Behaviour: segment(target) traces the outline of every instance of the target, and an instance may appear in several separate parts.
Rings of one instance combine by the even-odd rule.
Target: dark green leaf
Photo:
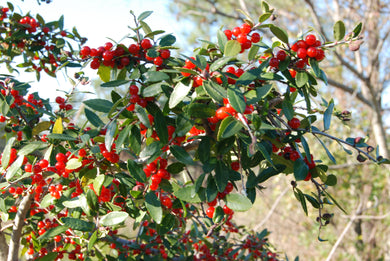
[[[209,81],[203,81],[203,87],[207,94],[215,101],[221,104],[223,104],[223,98],[227,97],[227,93],[225,89],[221,86],[213,82]]]
[[[218,131],[217,140],[221,140],[227,138],[228,138],[238,133],[243,127],[242,123],[230,116],[224,119],[223,119],[219,127]]]
[[[137,164],[136,162],[132,160],[128,160],[127,163],[127,167],[130,174],[132,176],[139,182],[143,183],[146,182],[146,176],[143,170],[142,165]]]
[[[36,239],[40,241],[50,239],[57,235],[59,235],[65,232],[68,228],[69,227],[63,226],[56,226],[58,227],[51,228],[48,230],[43,234]]]
[[[297,87],[302,87],[307,83],[309,79],[307,73],[304,71],[298,71],[296,75],[295,82],[296,80]]]
[[[170,214],[166,214],[162,220],[161,224],[162,225],[158,226],[158,233],[159,235],[163,235],[171,231],[175,224],[175,217],[174,215],[169,213]]]
[[[191,203],[199,203],[206,200],[205,197],[205,191],[200,188],[197,193],[195,185],[191,185],[179,189],[179,190],[174,193],[175,196],[181,200]]]
[[[176,133],[178,137],[181,137],[186,135],[191,129],[193,125],[191,119],[184,114],[179,114],[176,119]]]
[[[359,36],[360,33],[362,29],[362,22],[361,22],[357,24],[353,30],[354,36],[353,34],[354,39],[355,37]]]
[[[108,151],[111,151],[112,144],[114,143],[114,138],[116,133],[117,125],[116,121],[112,121],[107,127],[106,131],[105,140],[105,146]]]
[[[103,99],[92,99],[82,102],[87,105],[89,107],[96,111],[107,113],[110,112],[110,111],[114,104],[110,101]]]
[[[222,221],[222,220],[225,216],[224,210],[223,210],[221,206],[217,206],[216,208],[215,206],[215,209],[212,220],[213,220],[214,223],[218,223]]]
[[[146,11],[142,12],[138,17],[137,20],[140,21],[141,21],[145,19],[150,16],[153,12],[154,11]]]
[[[289,121],[290,120],[294,117],[294,110],[293,105],[289,98],[286,97],[288,97],[286,94],[285,98],[282,103],[282,109],[283,113]]]
[[[228,98],[229,101],[231,105],[236,111],[240,113],[244,113],[246,106],[246,104],[244,96],[240,90],[239,88],[229,88],[227,92]]]
[[[297,187],[295,190],[296,196],[301,203],[303,209],[306,215],[308,215],[307,205],[306,203],[306,199],[304,195],[301,190],[300,191]]]
[[[155,141],[157,142],[153,142],[147,146],[141,151],[140,156],[142,158],[149,158],[148,161],[150,161],[158,157],[162,152],[161,151],[162,146],[163,148],[163,144],[160,142]]]
[[[207,104],[201,103],[192,103],[186,107],[186,110],[189,116],[203,119],[211,117],[215,115],[215,108],[214,108]]]
[[[336,22],[333,28],[334,39],[337,41],[339,41],[343,40],[346,31],[345,26],[343,22],[339,20],[339,21]]]
[[[100,127],[104,126],[104,125],[103,121],[99,118],[99,116],[92,111],[87,108],[84,108],[85,115],[87,119],[92,125],[96,127]]]
[[[256,185],[264,182],[270,178],[271,177],[279,174],[285,170],[286,168],[286,166],[281,164],[276,164],[275,167],[269,167],[261,171],[256,178],[254,185]]]
[[[167,46],[172,46],[176,41],[176,37],[170,34],[167,35],[161,38],[160,42],[160,46],[162,47]]]
[[[288,36],[285,30],[276,26],[272,25],[270,27],[271,32],[279,39],[283,42],[287,44],[289,43]]]
[[[211,152],[210,147],[211,149],[210,137],[206,136],[202,138],[200,142],[197,150],[199,159],[202,163],[208,162],[210,158],[211,154]]]
[[[16,139],[16,137],[11,137],[7,142],[7,143],[3,151],[2,160],[2,165],[3,169],[6,169],[9,165],[11,149]]]
[[[145,196],[145,205],[151,216],[154,221],[158,224],[160,224],[162,220],[163,213],[160,200],[157,197],[154,191],[149,191]]]
[[[335,175],[331,174],[327,176],[327,180],[326,180],[325,184],[329,186],[335,186],[337,183],[337,177]]]
[[[184,170],[184,168],[186,165],[180,162],[175,162],[171,164],[167,167],[167,171],[172,174],[177,174]]]
[[[165,118],[161,111],[157,111],[157,112],[154,116],[154,123],[157,134],[159,138],[162,143],[167,144],[168,142],[168,133],[167,124],[165,120]]]
[[[126,84],[130,82],[130,80],[116,80],[112,81],[106,82],[100,85],[102,87],[116,87]]]
[[[69,135],[63,134],[62,134],[51,133],[46,136],[50,139],[58,140],[69,141],[75,141],[78,139]]]
[[[335,164],[336,164],[336,159],[334,157],[323,142],[319,137],[315,136],[319,141],[325,150],[330,160]]]
[[[323,119],[324,129],[325,131],[328,130],[331,124],[331,119],[333,112],[334,107],[334,103],[333,98],[329,103],[329,104],[326,110],[325,110]]]
[[[323,191],[331,200],[340,210],[344,212],[344,214],[348,215],[348,213],[344,210],[345,209],[340,206],[342,205],[339,205],[339,204],[326,190]]]
[[[219,192],[223,192],[228,182],[229,174],[229,168],[222,162],[224,161],[217,161],[217,165],[216,165],[214,178]]]
[[[235,58],[231,56],[225,56],[223,57],[222,57],[213,62],[210,66],[210,71],[215,71],[221,68],[227,64],[227,63],[233,59]]]
[[[315,76],[320,78],[321,76],[321,71],[318,65],[318,61],[314,58],[310,58],[309,61],[309,63],[315,75]]]
[[[95,224],[91,222],[89,222],[75,218],[69,217],[65,217],[61,218],[61,220],[64,224],[66,226],[74,230],[76,230],[86,232],[91,232],[94,230],[95,226]]]
[[[308,166],[302,159],[299,159],[294,162],[294,176],[296,180],[297,181],[304,180],[307,176],[309,171],[309,167]]]
[[[238,212],[245,211],[249,210],[252,206],[252,204],[250,200],[246,197],[240,194],[235,193],[231,193],[227,195],[226,196],[226,205],[231,209]]]
[[[170,148],[170,150],[174,157],[179,161],[187,165],[193,165],[194,163],[193,159],[191,157],[185,149],[177,145],[171,145]]]

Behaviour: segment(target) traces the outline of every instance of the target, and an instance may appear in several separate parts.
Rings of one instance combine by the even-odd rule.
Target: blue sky
[[[80,35],[88,37],[87,45],[91,47],[97,47],[102,45],[111,38],[115,41],[119,41],[126,35],[131,32],[128,26],[133,26],[134,22],[129,10],[133,10],[136,15],[140,14],[144,11],[153,11],[153,14],[145,20],[153,30],[164,30],[168,33],[173,33],[178,39],[178,45],[182,44],[178,35],[180,25],[169,11],[168,5],[169,1],[163,0],[97,0],[93,1],[83,0],[54,0],[49,4],[43,3],[39,6],[36,0],[16,0],[11,2],[15,6],[15,10],[24,14],[30,11],[33,16],[38,13],[47,21],[58,20],[61,15],[64,15],[64,20],[65,28],[70,31],[75,25]],[[71,87],[64,76],[60,72],[55,79],[48,76],[44,76],[39,83],[33,83],[32,91],[38,91],[43,98],[49,98],[53,99],[62,93],[55,90],[59,89],[66,90]],[[22,73],[23,81],[35,81],[35,74],[31,73],[26,74]]]

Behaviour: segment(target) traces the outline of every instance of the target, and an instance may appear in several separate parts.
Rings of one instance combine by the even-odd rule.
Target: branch
[[[24,196],[20,204],[14,221],[13,230],[9,246],[8,258],[7,261],[18,261],[19,259],[19,248],[22,231],[22,229],[24,225],[24,220],[26,217],[27,213],[30,209],[31,204],[34,197],[34,193],[30,193],[30,191],[27,191],[27,195]]]
[[[1,221],[0,224],[0,258],[6,258],[8,254],[8,245],[6,241],[5,234],[4,235],[3,228],[1,226]]]
[[[346,92],[356,96],[357,99],[362,102],[366,105],[372,108],[374,107],[374,106],[371,101],[367,100],[363,95],[361,92],[358,92],[354,89],[345,85],[346,84],[341,83],[336,81],[331,78],[328,78],[328,83],[333,86]]]

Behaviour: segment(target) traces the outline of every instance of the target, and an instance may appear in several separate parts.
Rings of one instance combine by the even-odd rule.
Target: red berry
[[[224,31],[224,33],[228,39],[229,40],[231,40],[232,35],[232,31],[227,29],[227,30]]]
[[[172,204],[172,200],[168,197],[163,197],[161,200],[161,204],[169,209],[172,208],[173,202]]]
[[[160,57],[164,59],[168,59],[170,56],[170,50],[166,49],[162,49],[161,51],[160,49]]]
[[[233,210],[228,207],[226,206],[228,205],[224,205],[223,208],[224,213],[227,215],[231,215],[235,212]]]
[[[321,61],[325,58],[325,54],[323,50],[321,49],[317,49],[317,53],[315,58],[317,61]]]
[[[214,207],[210,207],[206,210],[206,214],[209,218],[213,218],[215,210],[215,208]]]
[[[247,23],[243,23],[245,24],[242,24],[240,28],[241,32],[241,33],[248,34],[251,30],[251,26]]]
[[[297,52],[299,48],[298,47],[297,43],[295,43],[291,46],[291,50],[295,52]]]
[[[139,45],[137,44],[131,44],[128,49],[130,53],[134,55],[139,53],[140,49]]]
[[[261,38],[259,33],[254,33],[251,35],[251,39],[252,43],[256,43],[259,42]]]
[[[237,161],[235,161],[231,163],[231,166],[232,170],[237,171],[239,170],[240,166],[239,162]]]
[[[279,63],[279,62],[278,58],[273,57],[273,58],[270,59],[269,64],[270,66],[275,68],[278,67]]]
[[[241,31],[240,27],[235,27],[234,29],[233,27],[232,34],[237,37],[240,33],[241,35]]]
[[[308,56],[313,58],[317,56],[317,49],[314,47],[309,47],[307,50],[307,54]]]
[[[85,46],[80,50],[80,54],[84,56],[86,56],[90,55],[91,51],[90,47],[86,46]]]
[[[301,40],[300,40],[296,42],[298,49],[301,48],[307,49],[308,47],[305,41]]]
[[[44,159],[43,159],[38,162],[38,163],[41,168],[44,169],[47,167],[48,167],[49,163],[48,160]]]
[[[294,69],[289,69],[290,74],[292,78],[295,78],[297,73]]]
[[[310,46],[315,44],[316,40],[317,40],[315,35],[311,34],[310,34],[306,36],[305,40],[306,44]]]
[[[288,121],[288,125],[293,129],[297,129],[299,128],[301,123],[300,124],[300,120],[297,118],[292,118],[292,119]]]
[[[141,42],[141,46],[144,50],[148,49],[152,47],[152,44],[150,40],[148,39],[143,39]]]
[[[217,109],[216,113],[216,117],[220,120],[222,120],[231,115],[227,112],[227,108],[225,107],[219,107],[221,108]]]
[[[157,66],[161,66],[163,63],[163,58],[159,57],[155,57],[157,58],[154,58],[153,63]]]
[[[247,35],[243,33],[239,34],[237,37],[237,41],[240,43],[245,43],[247,40]]]
[[[100,66],[100,62],[98,58],[94,58],[91,63],[90,66],[92,69],[98,69]]]
[[[114,45],[110,42],[106,42],[108,43],[105,43],[104,48],[106,50],[111,50],[113,46]]]
[[[0,122],[5,122],[6,121],[6,117],[2,115],[0,117]]]
[[[68,34],[64,31],[61,31],[60,34],[60,35],[64,37]]]
[[[279,50],[276,55],[276,58],[280,61],[284,61],[286,59],[287,55],[285,51],[283,50]]]
[[[297,56],[302,59],[306,58],[307,54],[307,50],[304,48],[299,48],[297,52]]]

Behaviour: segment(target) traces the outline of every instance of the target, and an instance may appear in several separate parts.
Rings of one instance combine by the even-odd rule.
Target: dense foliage
[[[280,258],[267,240],[268,232],[252,233],[243,227],[237,227],[232,220],[235,211],[246,211],[251,208],[264,182],[277,175],[291,175],[293,192],[306,214],[310,205],[318,211],[319,228],[328,224],[333,215],[325,210],[327,205],[335,205],[344,210],[327,191],[327,187],[337,185],[337,176],[327,173],[328,167],[311,152],[307,137],[312,136],[322,145],[331,161],[336,161],[322,139],[335,140],[348,154],[355,155],[358,161],[371,160],[379,164],[388,163],[359,137],[350,137],[345,140],[328,134],[333,115],[341,121],[348,121],[351,113],[334,111],[334,101],[322,101],[321,106],[312,106],[321,81],[327,83],[326,75],[319,65],[325,57],[325,51],[339,44],[352,44],[359,39],[361,23],[348,34],[341,20],[334,25],[335,43],[324,43],[319,35],[309,31],[297,39],[291,40],[285,30],[267,22],[273,12],[264,1],[258,23],[249,18],[239,26],[216,32],[217,44],[204,40],[191,57],[172,57],[176,37],[161,31],[151,31],[145,20],[152,12],[145,12],[137,16],[133,13],[135,23],[131,45],[108,42],[99,47],[88,47],[75,28],[70,32],[63,29],[63,17],[53,22],[45,22],[41,16],[21,15],[15,12],[11,3],[1,9],[1,61],[12,71],[19,68],[36,73],[38,81],[42,72],[54,77],[59,70],[78,69],[71,81],[73,86],[64,97],[55,97],[55,106],[39,97],[38,93],[29,93],[29,84],[11,76],[1,75],[0,122],[4,123],[6,143],[1,160],[0,207],[3,228],[0,235],[0,250],[8,253],[8,260],[18,260],[20,255],[45,260],[62,259],[65,255],[69,259],[172,260],[236,260],[249,259],[276,260]],[[79,109],[72,106],[72,98],[81,86],[89,83],[85,67],[95,69],[103,82],[101,86],[111,91],[109,99],[96,98],[83,101],[83,121],[73,122],[72,117]],[[269,30],[276,38],[263,40],[260,30]],[[312,183],[312,191],[306,191],[299,186],[304,182]],[[18,59],[24,60],[13,68]]]

